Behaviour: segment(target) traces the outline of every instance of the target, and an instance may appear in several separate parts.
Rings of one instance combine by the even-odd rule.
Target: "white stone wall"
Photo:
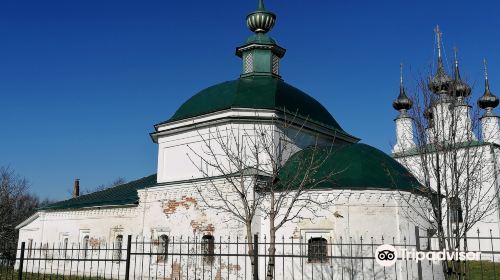
[[[117,234],[139,236],[156,239],[163,234],[179,239],[199,239],[204,235],[209,234],[226,241],[228,237],[234,242],[237,236],[243,241],[246,234],[243,225],[229,215],[206,207],[200,198],[199,186],[203,186],[203,181],[196,184],[183,184],[163,185],[139,191],[140,202],[138,206],[121,208],[46,212],[22,229],[20,240],[25,242],[28,237],[36,238],[36,242],[61,242],[62,238],[68,238],[71,245],[76,246],[84,234],[88,234],[98,244],[112,246]],[[402,193],[395,191],[357,190],[325,190],[312,193],[317,201],[329,201],[330,205],[319,210],[315,216],[305,210],[299,219],[287,223],[278,232],[278,241],[301,242],[306,244],[310,237],[323,237],[334,244],[347,243],[359,243],[362,237],[367,246],[358,246],[353,254],[368,254],[372,248],[368,246],[372,241],[377,244],[384,242],[390,244],[414,244],[415,218],[405,205],[410,198],[401,199]],[[287,262],[285,276],[299,271],[292,272],[303,264],[307,276],[312,274],[328,276],[333,273],[335,277],[340,277],[338,272],[344,270],[348,273],[360,274],[362,267],[369,264],[359,260],[354,264],[337,261],[327,264],[304,265],[303,260],[297,259],[291,268]],[[259,234],[261,241],[269,238],[268,220],[263,215],[256,217],[254,232]],[[165,268],[154,262],[147,263],[146,267],[154,269],[154,273],[171,273],[171,268]],[[329,254],[346,256],[348,247],[336,245],[329,249]],[[399,278],[409,270],[409,274],[416,273],[415,267],[399,267],[397,271]],[[234,269],[236,259],[224,260],[225,265],[234,268],[229,272],[235,275],[243,271]],[[382,275],[382,268],[376,264],[375,275]],[[266,268],[262,257],[260,266],[261,271]],[[372,269],[363,268],[364,273],[373,273]],[[306,254],[308,248],[304,245],[302,254]],[[283,267],[283,263],[277,260],[277,267]],[[386,279],[396,279],[394,274]],[[284,274],[281,269],[276,276]],[[223,186],[223,181],[215,182]],[[285,249],[288,254],[290,249]]]
[[[162,183],[193,179],[206,177],[207,173],[214,177],[221,174],[202,159],[214,161],[213,155],[218,154],[217,162],[219,166],[224,166],[225,174],[238,171],[236,166],[228,162],[228,157],[224,155],[228,149],[234,154],[238,154],[247,161],[246,165],[250,166],[256,162],[256,155],[259,155],[260,169],[264,170],[269,169],[270,159],[262,149],[266,146],[270,147],[273,142],[279,147],[284,147],[282,158],[284,162],[297,151],[311,145],[331,145],[335,140],[333,136],[315,135],[299,128],[289,127],[283,128],[278,124],[258,124],[230,123],[187,131],[180,133],[158,137],[158,182]],[[261,133],[265,133],[270,136],[262,136]],[[262,150],[257,153],[258,149]]]

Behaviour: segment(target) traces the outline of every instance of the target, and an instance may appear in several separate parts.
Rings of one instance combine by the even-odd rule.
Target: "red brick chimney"
[[[75,179],[74,184],[73,196],[74,198],[79,197],[80,193],[80,188],[79,179]]]

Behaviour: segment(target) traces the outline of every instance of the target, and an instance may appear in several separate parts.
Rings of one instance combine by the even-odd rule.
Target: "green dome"
[[[304,172],[313,168],[306,167],[305,163],[313,161],[317,163],[308,166],[319,166],[315,172],[310,176],[309,184],[311,188],[326,189],[369,189],[388,190],[417,191],[422,188],[418,181],[408,170],[395,160],[383,152],[368,145],[358,143],[334,147],[321,147],[314,149],[311,148],[300,151],[293,155],[286,163],[279,175],[279,181],[284,186],[289,186],[304,179]],[[325,182],[317,183],[321,181]]]
[[[290,85],[279,79],[268,76],[252,76],[222,83],[212,86],[203,90],[192,97],[179,108],[168,122],[175,121],[233,108],[269,109],[273,109],[299,115],[312,121],[328,127],[345,133],[337,122],[325,108],[317,101],[302,91]]]

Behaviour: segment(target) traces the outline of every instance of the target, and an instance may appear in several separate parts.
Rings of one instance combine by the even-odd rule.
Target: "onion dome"
[[[455,49],[455,64],[454,79],[452,83],[451,94],[455,96],[456,97],[466,97],[470,95],[471,93],[471,87],[461,79],[460,74],[458,60],[456,56],[456,47]]]
[[[499,105],[499,101],[498,97],[493,94],[490,90],[488,75],[487,68],[486,60],[484,61],[485,67],[485,91],[483,95],[479,98],[478,102],[478,106],[483,109],[490,111]]]
[[[264,5],[263,0],[259,0],[258,10],[249,14],[246,19],[248,28],[255,33],[266,33],[270,31],[273,27],[275,23],[276,19],[276,15],[270,12],[266,11]]]
[[[402,63],[400,66],[400,91],[399,95],[397,99],[393,101],[393,108],[398,111],[411,109],[412,105],[413,105],[412,101],[408,98],[405,92],[405,90],[403,82],[403,76]]]
[[[441,50],[441,37],[442,33],[441,33],[438,25],[435,30],[437,38],[438,58],[438,62],[437,69],[435,75],[431,79],[428,86],[431,91],[436,94],[445,94],[449,93],[450,89],[450,84],[452,83],[452,79],[446,73],[442,59]]]

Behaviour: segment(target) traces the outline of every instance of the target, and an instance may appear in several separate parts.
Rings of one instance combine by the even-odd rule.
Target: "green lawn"
[[[70,275],[72,276],[66,275],[46,274],[28,273],[25,272],[22,279],[30,280],[41,279],[60,280],[64,279],[69,280],[102,280],[106,279],[102,277],[87,277]],[[17,280],[19,276],[17,271],[11,268],[0,267],[0,280]]]
[[[476,261],[468,261],[469,268],[468,269],[470,272],[466,278],[468,280],[500,280],[500,263],[495,263],[487,261],[480,262]],[[451,279],[456,279],[455,277]]]

